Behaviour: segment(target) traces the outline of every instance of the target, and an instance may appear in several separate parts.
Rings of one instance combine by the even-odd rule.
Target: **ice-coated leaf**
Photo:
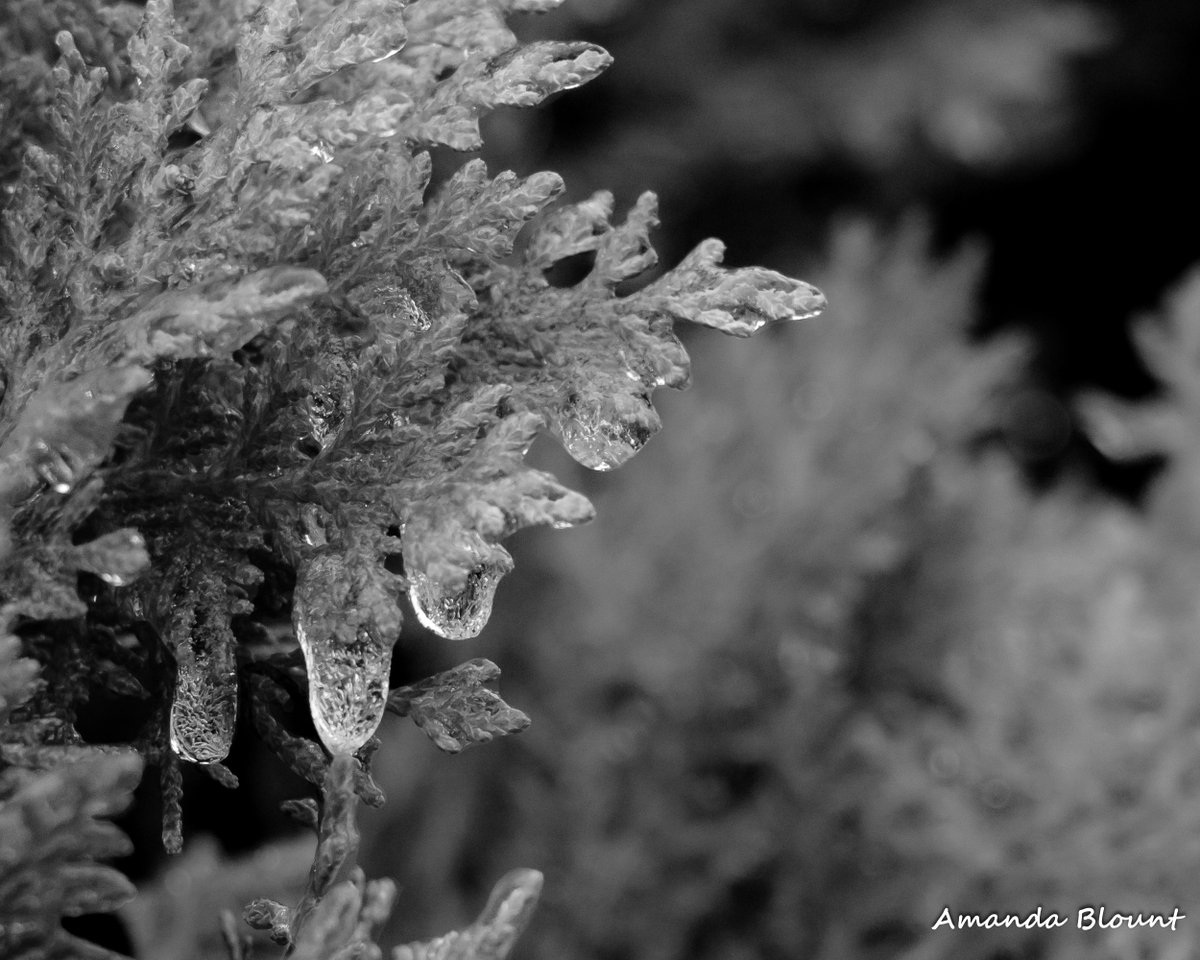
[[[409,36],[408,49],[414,56],[436,56],[434,63],[435,72],[446,66],[458,66],[469,51],[495,56],[511,49],[517,44],[516,37],[508,27],[498,6],[488,0],[445,0],[436,3],[420,2],[409,4],[404,13]]]
[[[595,513],[590,503],[581,495],[569,490],[548,474],[522,466],[523,455],[541,427],[541,420],[531,412],[503,418],[469,453],[457,468],[431,480],[402,482],[392,487],[393,504],[404,525],[402,542],[406,572],[414,588],[409,594],[426,625],[449,638],[462,639],[476,635],[486,622],[496,584],[512,567],[511,558],[498,542],[526,526],[545,524],[561,528],[589,521]]]
[[[547,212],[534,224],[522,268],[497,267],[482,280],[496,309],[481,310],[467,322],[463,350],[468,359],[460,375],[466,381],[478,378],[511,385],[511,407],[539,412],[575,459],[591,469],[608,470],[627,462],[661,426],[650,397],[659,386],[684,387],[690,376],[688,357],[671,328],[676,320],[689,320],[747,336],[769,321],[813,316],[825,301],[813,287],[764,269],[722,270],[718,265],[722,248],[715,240],[703,243],[675,269],[638,292],[619,297],[618,286],[646,272],[657,261],[648,234],[657,221],[655,196],[644,193],[621,226],[610,227],[611,197],[601,192],[583,203]],[[572,288],[551,287],[542,273],[563,257],[594,250],[596,260],[588,276]],[[494,344],[486,355],[475,345]]]
[[[130,399],[152,382],[148,367],[158,360],[226,356],[276,321],[311,301],[326,290],[325,280],[316,271],[286,266],[257,271],[233,282],[217,281],[198,287],[159,294],[116,323],[87,326],[33,358],[22,373],[21,384],[14,389],[13,407],[21,411],[9,433],[0,442],[0,497],[12,501],[27,495],[41,481],[66,494],[107,456]]]
[[[484,73],[490,88],[486,93],[471,89],[480,103],[526,107],[538,104],[549,95],[578,87],[593,79],[610,66],[613,58],[597,45],[581,42],[541,41],[524,46],[490,62]]]
[[[528,925],[541,893],[544,878],[538,870],[518,869],[506,874],[496,883],[485,907],[476,921],[465,930],[452,932],[431,941],[412,943],[396,947],[392,954],[392,960],[506,960],[520,935]]]
[[[302,42],[304,56],[288,85],[291,92],[298,92],[347,66],[385,58],[402,49],[407,35],[404,20],[404,11],[408,0],[348,0],[331,8],[330,14],[305,36]]]
[[[0,444],[0,497],[11,502],[22,498],[44,483],[60,494],[68,493],[108,455],[125,410],[134,395],[150,383],[151,375],[139,366],[113,365],[85,371],[72,380],[47,382],[30,398],[13,428]]]
[[[190,52],[189,48],[176,38],[176,27],[172,0],[148,0],[141,26],[137,34],[131,38],[127,47],[132,68],[138,84],[160,88],[178,72]]]
[[[448,78],[435,87],[431,96],[418,105],[406,131],[418,142],[443,144],[457,150],[477,150],[482,142],[479,129],[479,118],[495,107],[503,105],[525,107],[536,105],[553,93],[577,87],[596,77],[611,64],[611,57],[602,49],[592,44],[545,41],[512,50],[495,58],[475,52]]]
[[[188,81],[180,86],[172,93],[170,103],[170,114],[167,126],[172,129],[177,127],[189,119],[197,109],[209,87],[209,81],[202,78],[196,78]]]
[[[459,168],[426,210],[426,221],[416,241],[424,248],[443,249],[452,262],[469,261],[496,262],[510,255],[515,237],[521,226],[562,191],[564,183],[556,173],[536,173],[524,179],[508,170],[490,179],[485,162],[476,159]]]
[[[268,898],[257,898],[246,905],[243,911],[243,921],[253,929],[269,931],[274,942],[282,945],[290,942],[290,911],[286,906]]]
[[[383,714],[387,694],[392,648],[400,632],[402,617],[398,604],[398,587],[395,577],[386,571],[378,558],[353,548],[342,554],[332,550],[305,558],[299,567],[293,605],[293,627],[304,654],[308,678],[310,710],[319,736],[333,754],[354,753],[374,734]]]
[[[264,103],[277,103],[289,98],[286,82],[295,67],[294,38],[301,24],[301,14],[298,0],[263,0],[250,6],[247,16],[237,33],[236,48],[239,82],[238,97]]]
[[[454,755],[472,744],[486,742],[498,737],[524,730],[531,723],[525,714],[509,706],[489,685],[494,685],[500,675],[500,669],[488,659],[475,659],[410,686],[396,688],[389,697],[388,709],[402,716],[409,716],[441,750]]]
[[[109,362],[127,360],[144,363],[162,359],[200,358],[227,355],[283,317],[303,307],[326,291],[325,279],[312,269],[281,266],[257,271],[232,282],[215,281],[195,287],[161,294],[144,305],[125,321],[105,329],[90,343],[79,344]]]
[[[614,197],[609,191],[599,191],[586,201],[551,208],[538,218],[525,251],[526,262],[532,268],[546,270],[559,261],[578,254],[596,250],[610,231],[610,221],[614,208]]]
[[[666,314],[676,320],[683,320],[711,327],[736,336],[748,337],[772,321],[809,319],[824,310],[825,299],[815,287],[764,268],[725,269],[720,266],[725,246],[719,241],[710,239],[703,242],[675,268],[662,278],[628,299],[628,309]]]

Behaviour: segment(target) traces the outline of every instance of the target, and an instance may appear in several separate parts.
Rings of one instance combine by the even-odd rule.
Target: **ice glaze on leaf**
[[[454,755],[472,744],[490,741],[496,737],[519,732],[528,727],[530,720],[524,713],[509,706],[499,695],[489,688],[500,677],[500,669],[488,659],[475,659],[410,686],[396,688],[389,697],[388,709],[401,716],[409,716],[441,750]]]
[[[404,522],[403,552],[414,608],[426,626],[453,640],[476,636],[486,623],[497,582],[512,569],[511,557],[498,541],[527,526],[545,524],[560,528],[587,522],[595,514],[590,503],[581,495],[565,488],[548,474],[522,466],[523,456],[542,425],[538,417],[529,412],[504,418],[477,443],[457,467],[427,481],[400,482],[391,489],[395,510]]]
[[[289,91],[299,92],[344,67],[385,58],[400,50],[407,38],[403,14],[408,0],[351,0],[330,8],[329,15],[306,34],[301,44],[304,55],[288,83]]]
[[[132,397],[151,383],[149,368],[155,361],[226,356],[279,319],[306,304],[326,289],[323,277],[311,270],[280,267],[256,272],[233,282],[214,282],[198,288],[159,294],[118,322],[87,326],[33,358],[5,399],[10,409],[22,411],[0,442],[0,495],[11,502],[31,492],[42,481],[60,493],[68,492],[109,454],[120,422]]]
[[[824,307],[824,297],[809,285],[760,268],[726,270],[719,266],[723,245],[706,240],[676,268],[635,294],[619,296],[617,286],[643,273],[657,262],[648,234],[657,221],[655,196],[644,193],[621,226],[609,226],[612,198],[602,192],[584,203],[546,213],[533,228],[522,268],[496,267],[481,281],[490,303],[471,318],[463,339],[467,360],[459,374],[463,380],[483,379],[512,385],[512,406],[541,412],[573,458],[594,470],[618,467],[635,454],[661,426],[650,395],[659,386],[683,387],[689,382],[688,357],[671,330],[675,320],[688,320],[745,337],[771,321],[812,317]],[[541,273],[563,257],[590,251],[596,252],[592,270],[578,285],[567,289],[552,287]]]
[[[482,145],[479,127],[479,117],[500,105],[524,107],[534,106],[553,93],[577,87],[596,77],[611,64],[611,56],[593,44],[543,41],[492,57],[483,52],[471,53],[450,77],[435,86],[429,96],[418,104],[407,126],[408,134],[419,143],[442,144],[457,150],[475,150]]]
[[[635,310],[662,313],[674,318],[708,326],[736,336],[750,336],[772,321],[807,319],[819,314],[825,305],[824,297],[808,284],[762,268],[725,269],[720,266],[725,244],[710,238],[702,243],[668,274],[628,300],[629,306]]]
[[[564,185],[560,177],[552,173],[538,173],[522,180],[509,170],[490,178],[483,160],[473,160],[457,170],[425,211],[425,221],[419,235],[419,242],[424,250],[444,250],[449,262],[457,265],[498,263],[510,254],[517,231],[562,191]]]

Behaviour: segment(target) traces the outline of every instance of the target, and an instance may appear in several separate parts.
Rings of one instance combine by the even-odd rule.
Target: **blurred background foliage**
[[[575,200],[611,187],[621,208],[647,187],[661,193],[664,228],[656,242],[668,266],[705,235],[726,239],[731,263],[759,263],[816,281],[832,304],[824,318],[734,345],[691,334],[696,387],[659,403],[667,429],[621,472],[586,476],[551,444],[538,441],[531,458],[595,500],[601,519],[581,532],[517,536],[518,562],[480,639],[451,649],[407,623],[393,679],[403,683],[478,655],[504,664],[504,697],[535,718],[530,731],[449,760],[390,718],[375,769],[389,805],[362,815],[366,874],[395,876],[403,889],[387,943],[425,937],[469,919],[494,876],[518,864],[546,872],[544,903],[516,953],[527,960],[817,960],[1188,957],[1200,951],[1191,919],[1174,931],[929,931],[943,906],[968,914],[1103,904],[1127,912],[1200,912],[1200,745],[1197,580],[1200,576],[1199,279],[1186,271],[1200,256],[1196,239],[1200,9],[1190,0],[655,0],[575,0],[552,14],[516,22],[526,36],[595,40],[616,56],[603,79],[536,112],[501,111],[484,123],[491,169],[559,170]],[[132,874],[157,883],[124,917],[144,956],[200,956],[217,907],[241,905],[232,889],[247,875],[302,881],[304,855],[252,848],[294,830],[276,808],[298,785],[263,775],[252,737],[240,737],[230,764],[245,786],[231,797],[200,778],[189,784],[189,851],[163,875],[161,862],[129,861]],[[142,820],[124,823],[152,851],[156,805],[146,784]]]

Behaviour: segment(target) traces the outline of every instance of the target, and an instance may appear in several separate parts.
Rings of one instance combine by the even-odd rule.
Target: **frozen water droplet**
[[[411,573],[409,597],[414,611],[422,624],[443,638],[453,640],[464,640],[476,637],[488,622],[498,584],[505,572],[499,565],[482,562],[468,575],[466,586],[459,592],[450,592],[422,573]]]
[[[382,718],[387,699],[392,647],[400,632],[401,620],[398,606],[384,583],[391,576],[379,565],[329,553],[308,558],[298,572],[293,609],[293,626],[305,658],[309,687],[309,703],[314,724],[323,743],[333,754],[352,753],[362,747],[374,734]]]
[[[233,738],[237,711],[237,677],[232,657],[184,657],[179,662],[175,691],[170,714],[170,744],[173,751],[185,761],[200,763],[220,762],[228,755]]]
[[[365,628],[360,628],[351,644],[325,643],[299,625],[297,637],[304,651],[309,684],[310,708],[315,726],[322,741],[333,754],[355,752],[373,736],[382,718],[387,696],[391,657],[391,644],[383,644]]]
[[[635,455],[659,429],[661,424],[655,411],[647,399],[619,394],[615,396],[584,399],[575,396],[560,409],[552,425],[567,452],[579,463],[593,470],[606,471],[622,465]]]

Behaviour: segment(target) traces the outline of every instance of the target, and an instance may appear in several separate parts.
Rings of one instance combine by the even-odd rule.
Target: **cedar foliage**
[[[564,184],[554,173],[492,175],[479,159],[433,175],[432,151],[477,149],[480,118],[498,106],[526,107],[595,78],[610,62],[604,50],[587,43],[516,43],[505,16],[554,7],[554,0],[207,0],[130,3],[7,1],[0,27],[4,53],[0,286],[0,628],[4,752],[0,775],[0,817],[6,823],[3,882],[20,887],[0,908],[0,954],[27,959],[109,953],[63,933],[58,917],[113,909],[132,892],[117,873],[94,862],[125,851],[117,831],[99,819],[121,809],[144,760],[159,767],[166,849],[182,848],[182,764],[195,764],[231,789],[238,781],[223,765],[242,709],[265,744],[320,794],[289,805],[319,836],[308,882],[296,908],[260,898],[246,906],[245,920],[302,959],[381,956],[375,940],[396,893],[389,881],[366,881],[356,863],[355,804],[384,802],[369,770],[384,707],[409,715],[447,752],[522,729],[529,721],[488,689],[499,669],[480,660],[390,693],[390,656],[402,624],[401,593],[422,622],[449,640],[477,635],[512,560],[500,542],[527,525],[575,526],[593,516],[588,500],[522,461],[538,432],[550,431],[580,463],[601,471],[623,464],[660,428],[652,391],[687,385],[690,363],[671,327],[682,320],[746,337],[770,321],[815,315],[824,303],[816,289],[765,269],[722,269],[722,244],[711,240],[648,284],[655,199],[646,193],[617,224],[611,195],[556,206]],[[542,877],[528,869],[506,874],[476,922],[460,932],[394,949],[403,960],[502,960],[530,917]],[[144,728],[126,744],[86,744],[75,727],[79,709],[97,692],[146,701]],[[589,274],[573,286],[553,287],[543,274],[565,257],[592,255]],[[220,928],[231,958],[257,950],[227,915]]]

